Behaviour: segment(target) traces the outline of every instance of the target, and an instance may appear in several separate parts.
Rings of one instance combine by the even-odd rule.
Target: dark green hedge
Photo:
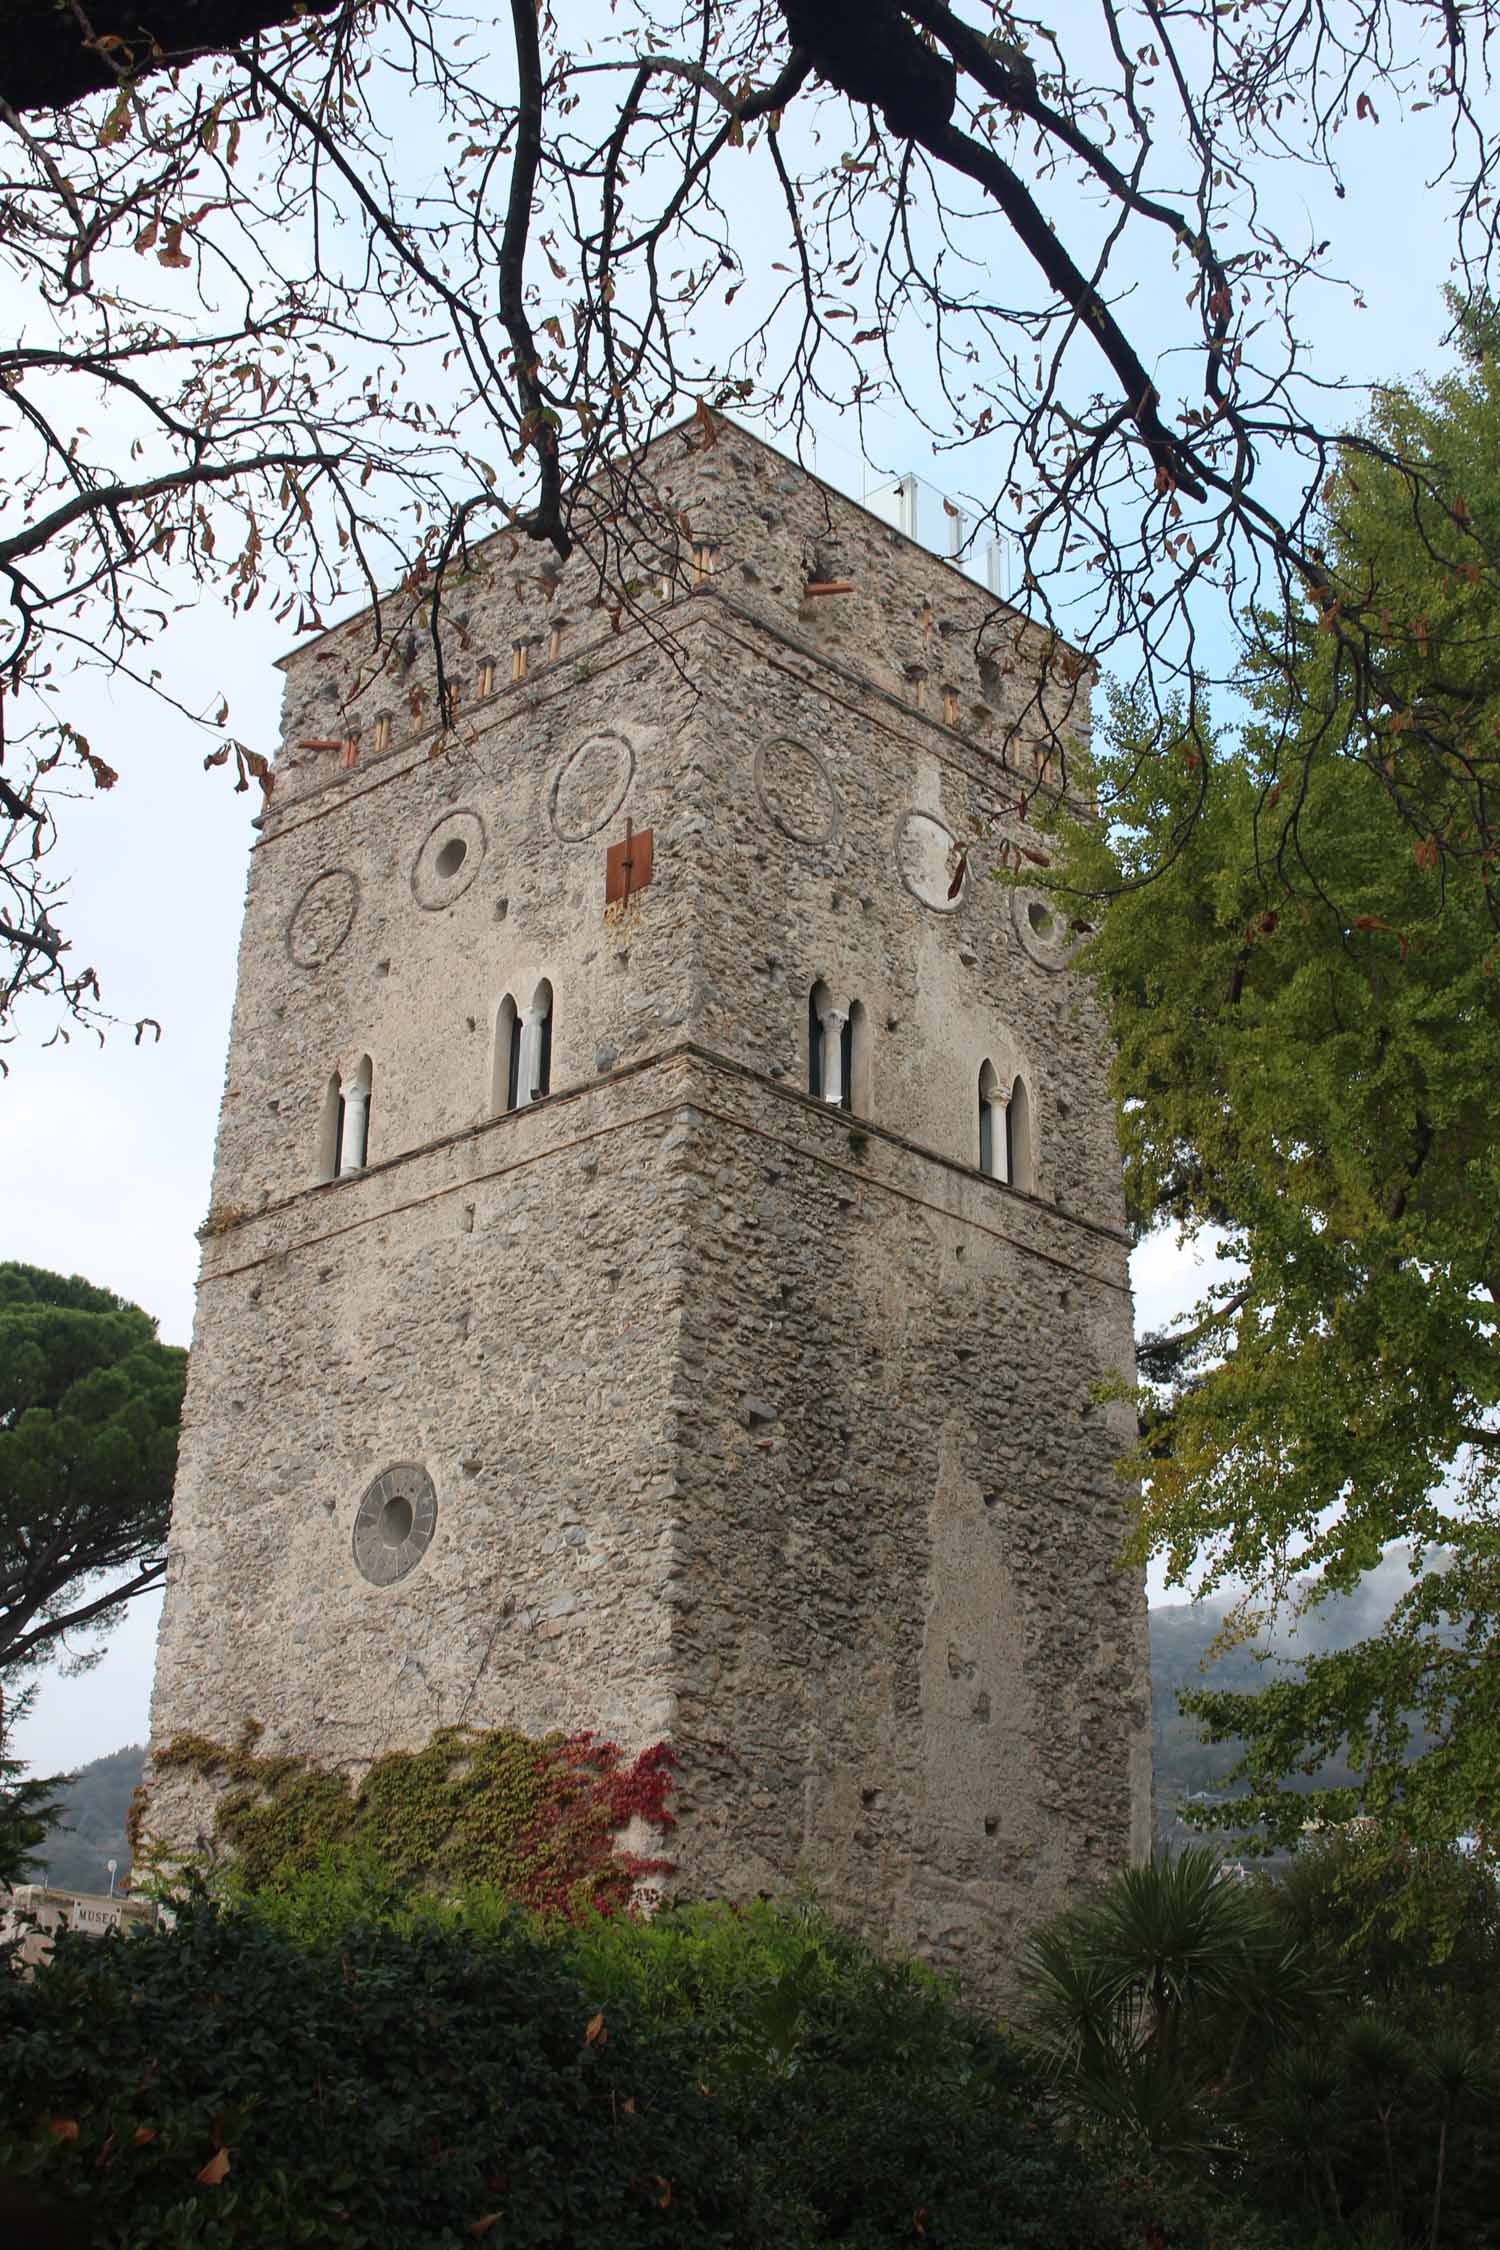
[[[1014,2049],[910,1966],[886,1964],[803,1908],[699,1909],[568,1932],[541,1931],[484,1897],[446,1908],[324,1876],[250,1905],[194,1904],[174,1931],[109,1942],[67,1939],[34,1982],[0,1978],[0,2168],[73,2213],[97,2250],[380,2245],[382,2250],[655,2244],[915,2246],[915,2250],[1121,2250],[1209,2241],[1192,2228],[1159,2225],[1149,2190],[1094,2173],[1052,2136]]]

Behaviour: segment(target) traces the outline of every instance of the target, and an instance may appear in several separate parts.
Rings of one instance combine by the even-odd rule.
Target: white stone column
[[[524,1106],[537,1098],[541,1063],[543,1028],[548,1009],[533,1006],[522,1010],[517,1083],[517,1108]]]
[[[848,1014],[830,1006],[819,1011],[821,1038],[821,1071],[822,1099],[831,1106],[840,1106],[844,1097],[842,1037]]]
[[[990,1097],[992,1166],[993,1177],[1006,1184],[1010,1184],[1009,1145],[1009,1097],[998,1091]]]
[[[367,1146],[369,1086],[358,1082],[347,1085],[343,1091],[344,1120],[339,1171],[341,1176],[363,1168],[366,1160]]]

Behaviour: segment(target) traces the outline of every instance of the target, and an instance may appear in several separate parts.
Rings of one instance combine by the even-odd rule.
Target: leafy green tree
[[[60,1650],[65,1636],[100,1623],[161,1580],[185,1374],[186,1352],[158,1342],[155,1322],[141,1309],[88,1282],[13,1263],[0,1265],[0,1675],[13,1680]]]
[[[1451,1847],[1392,1845],[1371,1824],[1356,1823],[1308,1838],[1278,1877],[1270,1892],[1281,1920],[1300,1945],[1346,1972],[1361,2006],[1398,2017],[1422,2040],[1447,2032],[1486,2044],[1500,2044],[1500,1888],[1492,1870],[1478,1854]],[[1419,1897],[1427,1917],[1418,1929],[1411,1903]]]
[[[1428,465],[1423,492],[1352,456],[1324,488],[1324,541],[1332,572],[1380,638],[1385,700],[1374,714],[1338,602],[1307,602],[1286,660],[1254,644],[1242,675],[1247,721],[1229,733],[1184,706],[1164,725],[1127,699],[1115,702],[1101,765],[1112,819],[1098,830],[1065,823],[1056,883],[1081,921],[1099,920],[1084,953],[1112,1019],[1129,1196],[1138,1221],[1217,1247],[1224,1270],[1186,1325],[1145,1342],[1139,1552],[1165,1556],[1169,1581],[1202,1593],[1242,1584],[1239,1625],[1276,1603],[1348,1591],[1400,1541],[1412,1576],[1385,1627],[1254,1694],[1201,1693],[1195,1704],[1213,1739],[1244,1739],[1247,1814],[1284,1840],[1312,1813],[1378,1815],[1385,1833],[1444,1843],[1467,1831],[1494,1837],[1500,1805],[1500,1146],[1493,1119],[1500,1074],[1500,914],[1491,880],[1500,840],[1500,598],[1473,553],[1500,554],[1500,380],[1492,321],[1469,316],[1465,364],[1430,389],[1385,394],[1374,428]],[[1346,1751],[1352,1784],[1294,1797],[1283,1782]]]
[[[44,1872],[42,1847],[62,1808],[60,1797],[61,1777],[27,1777],[24,1763],[9,1754],[8,1732],[25,1708],[25,1693],[9,1709],[0,1691],[0,1884],[16,1885]]]

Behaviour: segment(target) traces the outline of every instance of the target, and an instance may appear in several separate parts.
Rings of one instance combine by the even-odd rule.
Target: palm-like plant
[[[1401,2231],[1401,2198],[1392,2136],[1397,2116],[1412,2097],[1420,2075],[1420,2055],[1414,2043],[1399,2025],[1379,2014],[1369,2013],[1357,2017],[1347,2028],[1342,2039],[1342,2063],[1353,2094],[1376,2120],[1380,2131],[1392,2228],[1399,2239]]]
[[[1408,1929],[1400,1879],[1412,1875],[1388,1840],[1357,1835],[1321,1840],[1274,1882],[1229,1881],[1208,1849],[1117,1875],[1038,1933],[1028,1952],[1026,2037],[1062,2111],[1084,2135],[1177,2172],[1189,2190],[1207,2189],[1217,2209],[1227,2190],[1268,2225],[1301,2229],[1292,2238],[1362,2250],[1441,2250],[1446,2239],[1500,2250],[1500,2043],[1499,1898],[1492,1872],[1457,1853],[1428,1855],[1442,1929]]]
[[[1464,2114],[1494,2101],[1495,2089],[1489,2059],[1478,2045],[1461,2035],[1439,2034],[1429,2045],[1423,2058],[1426,2073],[1440,2100],[1439,2131],[1428,2250],[1438,2250],[1444,2189],[1452,2128]]]
[[[1026,2037],[1060,2099],[1083,2124],[1167,2156],[1228,2155],[1234,2141],[1234,2095],[1248,2062],[1265,2035],[1278,2036],[1308,2012],[1312,1980],[1303,1947],[1279,1925],[1259,1887],[1227,1878],[1211,1849],[1197,1847],[1114,1875],[1095,1896],[1059,1917],[1034,1938],[1025,1960]]]
[[[1279,2052],[1264,2078],[1258,2116],[1253,2121],[1252,2136],[1264,2161],[1294,2167],[1300,2187],[1330,2226],[1342,2227],[1345,2207],[1334,2160],[1342,2080],[1336,2057],[1320,2039]],[[1264,2156],[1267,2149],[1275,2152],[1268,2161]]]

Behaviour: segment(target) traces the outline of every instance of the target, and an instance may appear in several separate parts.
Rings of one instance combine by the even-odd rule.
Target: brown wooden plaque
[[[653,869],[653,832],[649,829],[637,832],[627,829],[626,838],[608,848],[606,863],[606,905],[626,900],[644,888],[651,881]]]

